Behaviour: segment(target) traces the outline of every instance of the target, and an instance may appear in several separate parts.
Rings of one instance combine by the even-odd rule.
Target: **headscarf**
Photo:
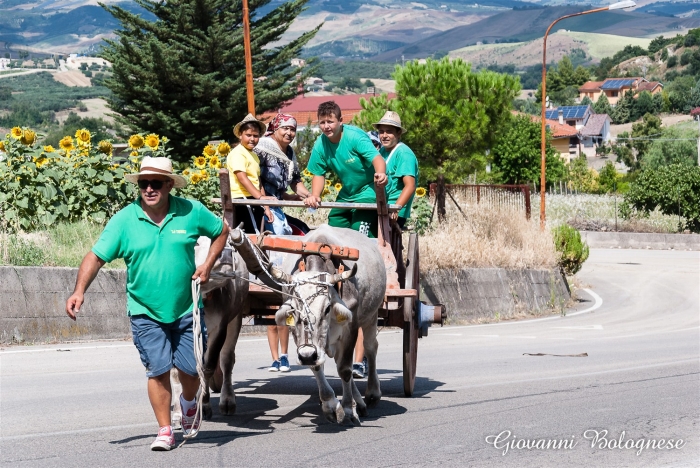
[[[273,134],[278,128],[285,126],[292,126],[296,131],[297,123],[294,117],[288,114],[278,113],[270,122],[264,136],[269,136]]]
[[[379,138],[379,135],[377,131],[368,131],[367,134],[369,137],[373,144],[381,146],[381,142]]]

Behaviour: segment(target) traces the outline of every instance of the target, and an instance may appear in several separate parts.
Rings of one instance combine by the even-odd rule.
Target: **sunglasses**
[[[162,189],[163,185],[164,185],[165,181],[159,180],[155,180],[139,179],[138,181],[138,185],[140,189],[145,190],[147,189],[149,185],[154,190],[158,190]]]

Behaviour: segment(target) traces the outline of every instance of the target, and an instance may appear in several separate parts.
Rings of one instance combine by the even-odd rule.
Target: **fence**
[[[482,185],[460,184],[446,184],[445,187],[447,196],[459,207],[459,204],[455,197],[459,198],[461,202],[469,204],[480,204],[502,208],[509,208],[518,211],[524,211],[527,219],[529,220],[531,216],[530,187],[527,185]],[[434,197],[437,187],[437,183],[432,183],[429,187],[431,197]]]

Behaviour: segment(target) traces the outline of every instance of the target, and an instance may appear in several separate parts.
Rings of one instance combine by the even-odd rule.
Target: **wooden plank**
[[[414,289],[387,289],[385,296],[385,301],[389,301],[391,297],[392,298],[403,298],[407,297],[418,298],[418,291]]]
[[[359,250],[357,249],[329,244],[323,244],[315,242],[304,242],[303,240],[284,237],[282,236],[264,236],[261,247],[262,250],[272,250],[282,252],[301,254],[318,254],[338,259],[355,260],[359,260]],[[257,236],[253,235],[249,235],[251,242],[258,245]]]

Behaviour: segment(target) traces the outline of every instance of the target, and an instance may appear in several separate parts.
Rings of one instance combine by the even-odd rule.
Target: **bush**
[[[0,240],[2,247],[2,255],[0,259],[3,264],[18,266],[43,266],[46,260],[46,256],[43,250],[35,243],[29,240],[24,239],[16,235],[10,235]]]
[[[553,236],[555,248],[559,255],[558,264],[565,274],[570,276],[578,272],[589,255],[589,249],[586,243],[581,240],[580,232],[576,229],[566,224],[556,227],[553,231]]]
[[[687,49],[686,49],[681,56],[680,61],[680,66],[684,66],[691,62],[690,61],[693,55],[691,50]]]
[[[696,233],[700,232],[700,167],[681,164],[673,164],[650,169],[644,169],[631,185],[629,192],[625,196],[624,203],[620,208],[620,212],[626,216],[636,211],[646,216],[657,208],[666,215],[674,215],[685,219],[686,227]]]
[[[673,55],[669,57],[667,63],[667,68],[672,68],[676,66],[677,64],[677,56]]]

